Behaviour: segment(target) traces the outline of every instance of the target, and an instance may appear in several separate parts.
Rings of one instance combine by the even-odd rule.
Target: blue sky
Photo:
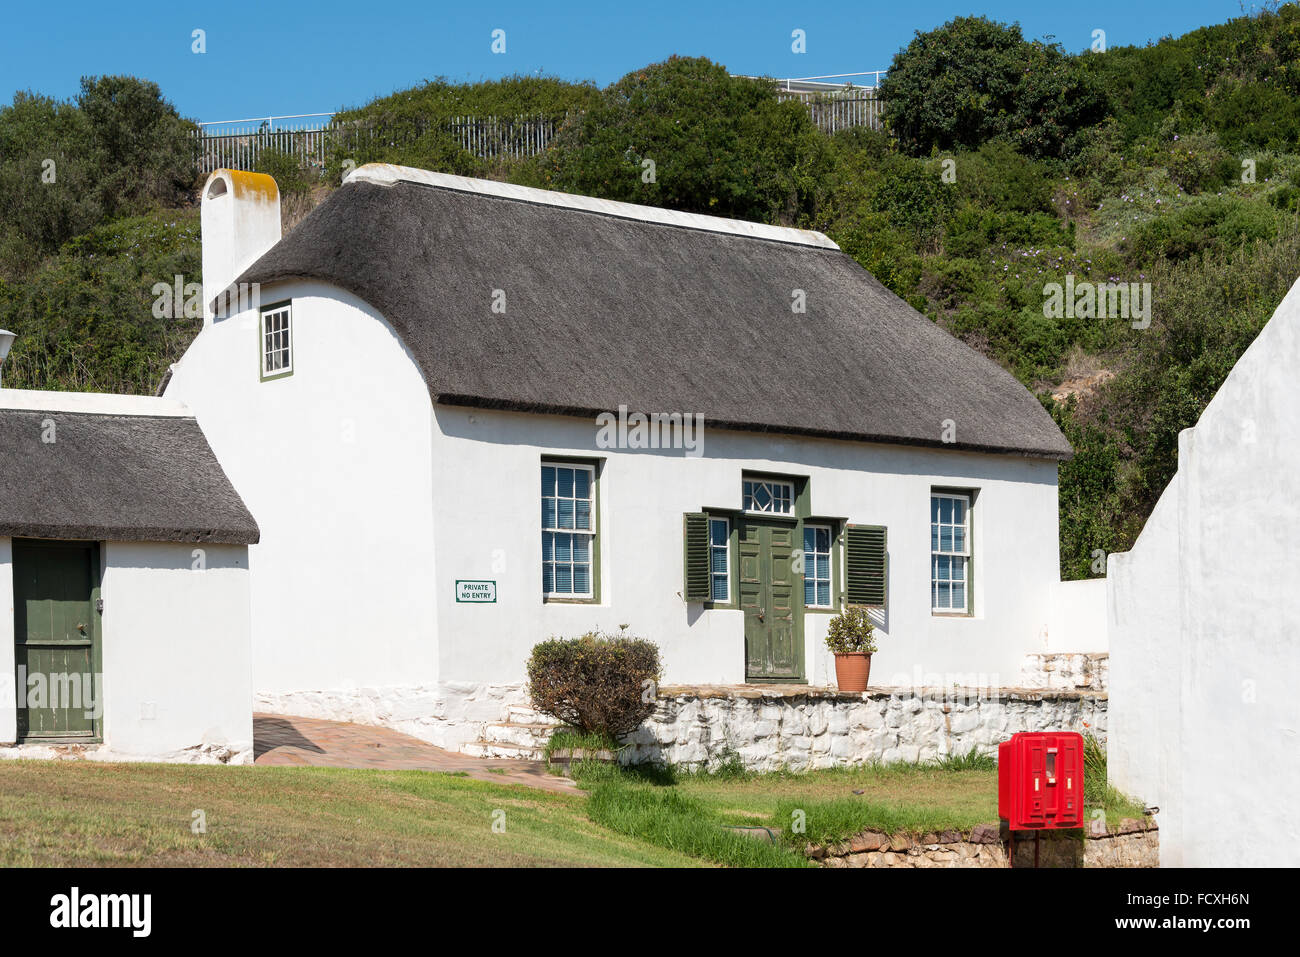
[[[317,0],[311,3],[231,0],[221,4],[150,0],[134,3],[9,3],[0,26],[0,95],[7,104],[15,92],[29,89],[63,99],[74,95],[82,74],[127,73],[155,80],[183,115],[203,121],[327,111],[355,105],[440,75],[459,81],[538,72],[606,84],[636,68],[674,54],[705,55],[739,73],[794,77],[882,69],[917,30],[929,30],[956,15],[978,13],[1007,22],[1018,21],[1029,38],[1051,36],[1071,52],[1088,48],[1094,29],[1104,29],[1108,45],[1141,44],[1241,15],[1238,0],[1185,0],[1162,3],[1098,0],[1087,4],[980,0],[959,3],[835,0],[800,5],[781,0],[720,3],[637,0],[460,3]],[[491,53],[491,32],[506,30],[506,53]],[[791,32],[805,30],[807,53],[792,53]],[[191,52],[193,30],[206,31],[206,54]]]

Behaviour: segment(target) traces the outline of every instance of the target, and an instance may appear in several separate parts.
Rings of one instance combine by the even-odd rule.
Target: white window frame
[[[732,599],[731,588],[731,569],[730,554],[731,523],[728,517],[709,516],[709,550],[710,602],[718,604],[730,604]],[[715,552],[722,552],[724,559],[724,571],[720,573],[714,571],[713,561]],[[723,544],[714,544],[714,523],[722,525],[724,529]],[[716,597],[714,587],[716,580],[721,578],[725,581],[726,595],[721,598]]]
[[[259,331],[260,359],[261,379],[269,379],[290,375],[294,372],[293,365],[294,352],[293,345],[293,326],[292,301],[265,308],[260,312]],[[285,316],[285,324],[282,334],[286,339],[284,350],[287,355],[286,365],[273,369],[268,368],[268,358],[280,349],[268,350],[268,339],[267,322],[268,318],[281,315]]]
[[[931,541],[931,572],[930,583],[932,614],[941,615],[966,615],[970,613],[973,583],[971,575],[972,557],[971,545],[972,531],[971,511],[972,495],[967,493],[940,491],[932,490],[930,498],[930,510],[932,514],[934,499],[947,499],[963,503],[963,524],[937,522],[932,518],[928,524]],[[935,605],[937,560],[941,556],[960,560],[963,571],[963,604],[959,607],[939,607]],[[963,550],[943,550],[934,540],[935,525],[946,525],[953,528],[960,527],[964,529]],[[949,584],[956,579],[949,578]]]
[[[793,481],[755,477],[743,477],[742,482],[742,509],[746,514],[763,515],[793,516],[795,505],[795,490]],[[769,486],[769,493],[771,497],[771,508],[764,509],[752,507],[752,501],[747,505],[746,498],[752,499],[753,492],[746,493],[746,486],[757,487],[755,486]],[[775,508],[778,498],[774,491],[779,487],[784,488],[786,493],[784,497],[788,507],[782,511]]]
[[[809,530],[823,530],[827,533],[828,545],[825,554],[827,561],[827,577],[824,579],[808,575],[810,553],[805,548],[803,560],[805,583],[809,580],[814,581],[814,598],[816,594],[816,582],[825,581],[828,587],[828,599],[826,604],[814,603],[807,603],[805,594],[805,607],[820,609],[834,608],[835,590],[834,561],[835,540],[833,527],[822,523],[810,523],[803,526],[805,533]],[[822,553],[814,551],[812,557]]]
[[[595,593],[597,568],[596,553],[597,498],[596,491],[596,470],[594,465],[583,463],[545,459],[540,464],[541,468],[563,468],[587,472],[590,508],[590,529],[578,529],[548,528],[543,524],[541,531],[543,538],[547,534],[587,535],[588,539],[588,560],[585,564],[589,565],[589,589],[585,592],[570,591],[566,592],[547,591],[544,586],[544,568],[547,563],[543,553],[541,559],[543,574],[543,599],[594,599]],[[555,582],[554,568],[558,565],[552,551],[552,584]],[[571,568],[575,563],[571,558],[568,563]],[[554,497],[559,501],[557,476],[557,493]],[[559,510],[557,505],[556,516],[558,521]],[[573,496],[575,502],[580,500]],[[543,495],[538,499],[547,497]]]

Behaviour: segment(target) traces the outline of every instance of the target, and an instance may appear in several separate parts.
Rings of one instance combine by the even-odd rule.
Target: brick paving
[[[392,770],[420,770],[464,773],[471,778],[501,784],[515,784],[564,793],[581,793],[572,779],[549,773],[544,762],[477,758],[445,750],[388,728],[293,716],[254,714],[254,751],[256,764],[271,766],[314,766]]]

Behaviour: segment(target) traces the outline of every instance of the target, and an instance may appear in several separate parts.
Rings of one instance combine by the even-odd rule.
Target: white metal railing
[[[392,146],[408,142],[434,128],[450,132],[462,149],[482,159],[520,159],[535,155],[548,148],[564,118],[557,116],[482,117],[464,116],[431,121],[427,124],[402,124],[389,127],[380,122],[335,122],[333,113],[308,113],[199,123],[195,136],[196,165],[202,174],[223,167],[251,170],[265,151],[274,150],[294,156],[303,167],[323,168],[333,154],[363,149],[378,140]],[[776,80],[778,99],[802,101],[817,128],[828,134],[860,125],[880,130],[883,111],[876,89],[885,71],[853,73]],[[854,85],[854,77],[871,78],[871,85]]]
[[[391,145],[413,141],[429,129],[441,129],[450,133],[461,148],[483,159],[521,158],[538,154],[548,147],[562,119],[548,116],[504,118],[462,116],[420,124],[388,128],[381,124],[320,122],[284,123],[294,117],[267,118],[256,125],[238,126],[240,120],[201,125],[195,134],[197,167],[202,174],[222,167],[251,169],[265,151],[274,150],[294,156],[303,167],[323,168],[336,151],[362,150],[376,140]],[[303,116],[330,116],[334,114],[307,114]],[[273,128],[272,119],[282,121]]]

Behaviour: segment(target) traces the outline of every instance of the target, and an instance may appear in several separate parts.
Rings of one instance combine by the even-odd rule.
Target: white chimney
[[[203,289],[205,325],[210,324],[216,313],[212,302],[249,266],[281,239],[280,197],[275,180],[268,175],[238,170],[218,169],[209,176],[203,188],[201,206]],[[232,315],[239,307],[232,298],[223,315]],[[244,306],[254,304],[246,300]]]

